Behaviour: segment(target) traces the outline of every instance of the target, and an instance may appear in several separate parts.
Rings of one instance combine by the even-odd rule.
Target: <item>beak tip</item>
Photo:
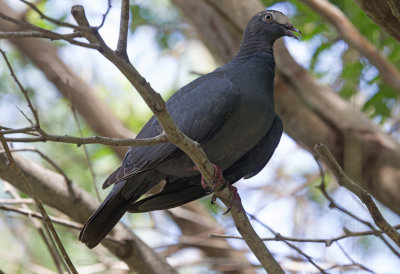
[[[289,26],[285,26],[287,31],[287,36],[293,37],[294,38],[298,40],[301,39],[301,32],[300,30],[296,28],[291,25],[287,25]],[[299,35],[296,35],[292,32],[295,32]]]

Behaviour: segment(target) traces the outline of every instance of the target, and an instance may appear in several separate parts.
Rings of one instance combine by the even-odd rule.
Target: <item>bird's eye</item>
[[[262,19],[266,22],[268,22],[272,20],[273,18],[274,17],[270,14],[267,14],[263,16]]]

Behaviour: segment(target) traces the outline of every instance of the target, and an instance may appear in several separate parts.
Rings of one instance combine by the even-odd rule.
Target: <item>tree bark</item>
[[[27,159],[22,157],[17,153],[13,153],[14,160],[25,176],[31,183],[35,187],[35,191],[43,203],[57,209],[65,214],[75,221],[81,223],[85,221],[99,205],[99,202],[92,196],[72,182],[67,182],[64,177],[59,174],[45,168]],[[107,240],[103,241],[103,245],[122,260],[132,269],[141,273],[176,273],[174,269],[169,266],[164,259],[163,259],[149,247],[127,227],[119,223],[114,229],[112,235],[116,239],[113,241]],[[22,183],[14,172],[9,168],[7,159],[4,153],[0,153],[0,177],[13,185],[23,192],[27,193],[26,186]]]
[[[382,27],[383,30],[397,40],[400,41],[400,28],[398,27],[400,24],[400,5],[399,1],[391,0],[379,0],[381,1],[373,0],[354,0],[367,15],[370,18],[377,24]]]

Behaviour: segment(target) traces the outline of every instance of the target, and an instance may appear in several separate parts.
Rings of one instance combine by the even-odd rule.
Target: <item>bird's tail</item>
[[[131,204],[128,211],[133,213],[144,212],[173,208],[190,202],[197,199],[202,197],[208,194],[204,190],[200,184],[201,180],[200,174],[197,176],[180,179],[173,181],[168,182],[160,192],[138,201]]]
[[[113,228],[122,217],[129,207],[132,200],[130,199],[126,199],[122,194],[122,189],[126,181],[122,181],[115,184],[113,188],[104,201],[88,220],[85,224],[79,236],[79,240],[84,243],[90,248],[92,248],[99,244]]]

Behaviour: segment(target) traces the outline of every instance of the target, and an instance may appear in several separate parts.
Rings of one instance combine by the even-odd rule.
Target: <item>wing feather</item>
[[[166,105],[169,112],[179,129],[190,138],[202,144],[214,136],[219,129],[223,126],[227,118],[227,114],[234,109],[239,99],[237,90],[233,82],[226,77],[224,73],[215,71],[214,73],[203,76],[190,83],[179,90],[167,101]],[[104,182],[103,188],[130,177],[136,174],[154,169],[177,155],[183,152],[171,143],[148,146],[131,147],[126,154],[121,166]],[[162,133],[162,128],[154,115],[146,124],[136,138],[147,138],[154,137]]]

